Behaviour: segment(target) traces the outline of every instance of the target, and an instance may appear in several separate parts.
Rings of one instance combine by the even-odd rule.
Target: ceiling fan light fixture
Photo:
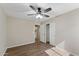
[[[36,19],[42,19],[44,17],[42,15],[38,14],[37,16],[36,14]]]

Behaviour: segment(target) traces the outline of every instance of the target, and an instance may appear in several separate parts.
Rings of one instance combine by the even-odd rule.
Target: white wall
[[[56,34],[55,39],[56,37],[55,41],[56,45],[59,44],[66,39],[66,34],[68,36],[67,32],[68,30],[69,25],[68,22],[71,22],[67,19],[67,15],[64,15],[63,13],[63,15],[55,18],[56,26],[55,25]],[[67,20],[68,20],[68,21],[67,22]]]
[[[7,41],[7,19],[1,8],[0,9],[0,56],[4,54],[6,50],[7,44],[6,45]]]
[[[8,48],[22,45],[33,43],[35,42],[34,34],[34,30],[35,26],[33,25],[36,25],[32,22],[26,20],[13,18],[8,18]]]
[[[55,41],[56,39],[56,44],[59,44],[65,40],[64,44],[66,45],[64,46],[66,50],[70,52],[71,53],[78,55],[79,55],[79,9],[72,11],[68,13],[67,13],[55,18],[56,22],[56,37]]]
[[[72,16],[70,17],[69,17],[69,21],[70,21],[69,25],[70,25],[68,30],[69,30],[70,33],[68,34],[70,35],[68,39],[66,41],[66,49],[70,51],[74,54],[75,54],[79,55],[79,9],[78,9],[74,11],[69,14],[69,16]]]

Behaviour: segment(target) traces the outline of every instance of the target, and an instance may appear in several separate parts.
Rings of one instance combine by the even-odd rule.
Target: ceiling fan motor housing
[[[38,12],[41,13],[41,9],[42,8],[38,7]]]

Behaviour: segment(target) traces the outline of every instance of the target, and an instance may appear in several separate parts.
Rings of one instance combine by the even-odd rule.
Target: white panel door
[[[47,25],[44,24],[40,25],[40,40],[41,42],[45,42],[46,44],[46,26]]]
[[[51,24],[50,22],[50,43],[51,45],[55,45],[55,22],[54,20]]]

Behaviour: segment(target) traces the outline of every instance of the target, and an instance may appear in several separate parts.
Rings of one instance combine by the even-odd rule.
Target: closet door
[[[56,45],[55,42],[55,21],[54,21],[50,23],[50,44],[52,45]]]
[[[46,43],[46,26],[47,25],[44,24],[40,25],[40,41]]]
[[[50,24],[46,24],[46,43],[49,44],[50,44]]]

